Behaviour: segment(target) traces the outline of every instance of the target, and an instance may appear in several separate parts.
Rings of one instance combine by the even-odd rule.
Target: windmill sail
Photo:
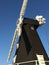
[[[25,12],[26,7],[28,0],[24,0],[23,3],[20,14],[20,18],[19,16],[18,20],[17,29],[16,27],[15,31],[12,42],[10,49],[8,56],[8,59],[6,60],[10,60],[11,55],[14,47],[14,45],[16,41],[16,37],[21,35],[21,26],[20,26],[22,23],[23,18],[22,18]]]
[[[21,9],[20,16],[23,16],[24,15],[27,4],[28,0],[24,0],[23,4]]]

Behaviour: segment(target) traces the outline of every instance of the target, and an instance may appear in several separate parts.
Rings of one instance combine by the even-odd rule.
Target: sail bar
[[[44,56],[42,55],[37,55],[37,60],[38,58],[39,65],[46,65],[44,60]]]
[[[22,16],[24,15],[27,4],[28,0],[24,0],[22,6],[20,13],[20,17],[24,17]]]
[[[15,30],[12,42],[10,49],[7,60],[8,63],[8,59],[9,61],[13,50],[16,39],[17,33],[18,35],[17,29],[15,29]]]

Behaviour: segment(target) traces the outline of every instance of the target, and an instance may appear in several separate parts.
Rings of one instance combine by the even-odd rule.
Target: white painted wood
[[[45,63],[44,56],[42,55],[36,55],[39,63],[39,65],[47,65]]]

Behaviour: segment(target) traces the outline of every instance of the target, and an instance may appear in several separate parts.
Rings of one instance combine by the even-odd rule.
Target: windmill
[[[14,45],[16,41],[17,35],[19,37],[19,40],[17,46],[16,52],[14,57],[14,62],[13,63],[18,63],[18,64],[15,65],[19,65],[19,62],[21,62],[24,63],[24,61],[29,61],[30,62],[31,60],[37,60],[38,59],[39,65],[47,65],[45,64],[44,58],[47,60],[48,56],[47,56],[46,52],[39,37],[37,31],[36,30],[39,26],[43,25],[45,23],[45,18],[43,16],[40,15],[40,16],[36,16],[35,19],[30,19],[30,18],[23,18],[27,4],[28,0],[25,0],[23,1],[23,4],[21,9],[19,18],[18,18],[18,23],[15,32],[14,32],[13,40],[12,40],[11,48],[10,48],[9,54],[8,54],[8,60],[10,60],[10,58],[14,47]],[[39,61],[43,60],[44,61],[43,64],[42,64],[42,62]],[[29,64],[28,65],[35,65],[31,63]],[[27,64],[24,64],[24,65],[27,65]],[[41,51],[43,51],[41,52]],[[40,58],[40,57],[42,57]],[[43,55],[44,55],[44,56]],[[26,62],[25,62],[26,63]],[[21,64],[21,63],[20,63]],[[37,64],[36,65],[37,65]]]

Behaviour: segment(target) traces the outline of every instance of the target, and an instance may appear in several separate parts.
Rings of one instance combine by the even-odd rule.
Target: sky
[[[15,43],[14,52],[13,50],[12,56],[9,62],[7,62],[7,58],[10,48],[11,43],[13,36],[16,26],[17,20],[19,17],[19,15],[21,8],[23,0],[0,0],[0,65],[7,65],[13,62],[12,61],[16,48],[16,44]],[[47,54],[49,58],[49,0],[28,0],[27,6],[24,16],[25,17],[34,19],[36,15],[41,15],[46,18],[46,23],[42,26],[37,29],[39,35],[45,49],[47,53]]]

